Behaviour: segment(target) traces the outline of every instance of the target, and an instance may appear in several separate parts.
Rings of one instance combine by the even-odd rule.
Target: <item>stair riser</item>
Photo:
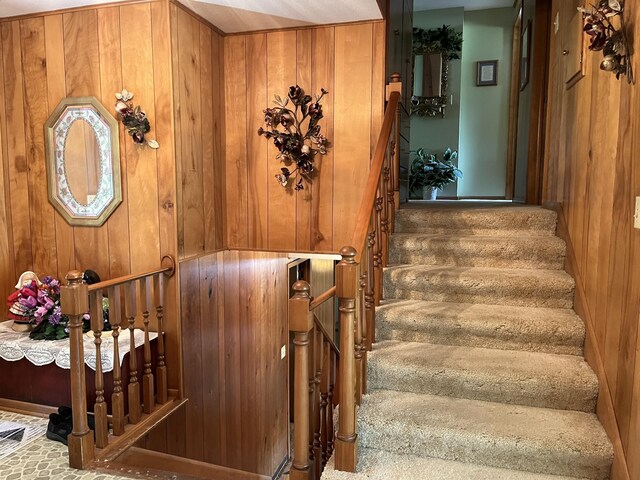
[[[565,246],[560,242],[510,242],[509,240],[489,241],[484,237],[481,241],[467,238],[463,239],[457,239],[449,237],[435,239],[413,238],[407,238],[392,236],[389,253],[389,262],[393,265],[447,265],[464,267],[523,268],[527,269],[540,268],[551,270],[561,270],[564,264]]]
[[[597,458],[586,456],[580,452],[559,454],[551,450],[546,449],[544,445],[528,444],[525,439],[497,438],[486,435],[462,436],[456,431],[444,429],[439,431],[432,429],[428,431],[408,427],[402,424],[390,423],[378,427],[359,420],[358,429],[359,433],[358,440],[360,445],[365,448],[374,448],[404,454],[445,459],[544,474],[563,475],[594,480],[607,480],[609,476],[609,465]]]
[[[443,282],[441,278],[433,277],[424,277],[415,282],[408,288],[393,281],[385,272],[384,285],[384,298],[462,303],[477,303],[484,304],[558,308],[573,308],[573,288],[541,288],[535,289],[524,284],[505,286],[476,283],[462,284],[450,282]]]
[[[513,233],[536,235],[555,235],[557,216],[552,212],[538,209],[533,211],[511,209],[484,211],[466,211],[444,210],[436,211],[414,210],[399,210],[396,217],[395,231],[407,233],[450,233],[459,232],[469,234],[503,235]]]
[[[459,325],[426,327],[422,330],[413,330],[405,329],[388,324],[383,320],[377,320],[376,340],[399,340],[403,341],[447,345],[478,347],[505,350],[517,350],[582,356],[584,337],[577,337],[568,339],[564,337],[555,337],[553,332],[545,333],[535,336],[521,334],[498,329],[475,333],[467,331]]]
[[[370,390],[382,389],[469,399],[546,408],[594,412],[597,394],[597,383],[572,383],[562,380],[550,381],[544,378],[527,378],[515,376],[508,378],[449,369],[416,369],[409,366],[400,365],[378,364],[373,355],[368,364],[368,383]]]

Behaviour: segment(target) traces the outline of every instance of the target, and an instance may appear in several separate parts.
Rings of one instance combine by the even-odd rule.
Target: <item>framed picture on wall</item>
[[[498,66],[498,60],[491,60],[487,61],[477,61],[477,67],[476,86],[494,86],[498,84],[497,78]]]
[[[520,90],[522,91],[526,87],[529,82],[530,72],[530,62],[531,40],[531,21],[529,20],[526,24],[522,32],[521,43],[521,61]]]

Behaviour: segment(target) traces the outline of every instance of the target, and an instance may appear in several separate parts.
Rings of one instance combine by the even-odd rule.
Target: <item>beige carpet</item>
[[[594,413],[598,390],[597,377],[583,359],[584,325],[572,310],[574,280],[562,270],[566,245],[555,235],[556,213],[536,207],[506,206],[487,208],[463,204],[399,210],[395,230],[390,242],[390,259],[393,264],[384,271],[384,303],[376,311],[377,341],[368,361],[369,390],[358,413],[359,470],[354,474],[335,471],[330,463],[322,477],[329,480],[408,480],[423,479],[446,480],[527,480],[608,479],[612,460],[612,446]]]

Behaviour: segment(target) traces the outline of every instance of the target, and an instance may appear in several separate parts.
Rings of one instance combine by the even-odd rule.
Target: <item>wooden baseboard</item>
[[[583,281],[570,237],[562,204],[554,202],[544,202],[543,207],[557,212],[558,216],[557,230],[556,234],[566,242],[565,270],[573,276],[576,284],[574,302],[574,310],[586,325],[586,335],[584,351],[586,360],[598,377],[599,383],[599,389],[597,407],[597,415],[613,445],[614,453],[614,460],[611,472],[611,480],[630,480],[630,475],[621,439],[620,432],[617,422],[613,399],[607,379],[602,356],[596,337],[594,326],[594,322],[589,310]]]
[[[7,399],[0,398],[0,410],[21,414],[45,418],[48,418],[49,414],[58,412],[56,407],[49,406],[31,403]]]

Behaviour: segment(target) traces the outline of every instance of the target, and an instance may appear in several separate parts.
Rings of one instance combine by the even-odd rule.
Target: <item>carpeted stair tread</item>
[[[596,480],[608,480],[612,456],[612,448],[607,436],[595,415],[582,412],[556,410],[394,391],[378,390],[365,396],[358,413],[358,440],[359,446],[424,457],[432,457],[537,473],[571,476]]]
[[[574,279],[565,272],[560,270],[492,268],[486,267],[462,267],[413,265],[386,268],[384,272],[384,298],[392,298],[454,302],[562,308],[571,308],[573,303]]]
[[[368,384],[370,389],[382,389],[411,392],[548,408],[594,412],[598,390],[597,377],[584,360],[576,356],[479,348],[392,341],[376,343],[368,361]]]
[[[445,233],[452,234],[456,233],[494,235],[510,234],[523,235],[541,235],[554,236],[557,220],[557,214],[553,211],[534,206],[462,207],[413,208],[408,208],[397,210],[395,220],[395,233],[409,233],[413,232],[426,233]]]
[[[376,310],[376,339],[381,340],[398,340],[449,345],[464,345],[487,348],[534,351],[563,354],[582,355],[585,335],[584,322],[570,309],[558,309],[459,303],[434,302],[418,300],[397,300],[391,299],[383,302]]]
[[[363,448],[358,451],[359,456],[356,474],[335,470],[333,456],[322,475],[322,480],[416,480],[420,479],[439,480],[581,480],[571,477],[540,474],[521,471],[502,469],[434,458],[429,458],[400,454],[374,449]]]
[[[566,250],[566,244],[558,237],[529,235],[523,236],[454,235],[440,234],[400,233],[391,235],[390,244],[389,261],[391,265],[405,264],[424,265],[480,266],[495,267],[518,268],[562,269]]]

